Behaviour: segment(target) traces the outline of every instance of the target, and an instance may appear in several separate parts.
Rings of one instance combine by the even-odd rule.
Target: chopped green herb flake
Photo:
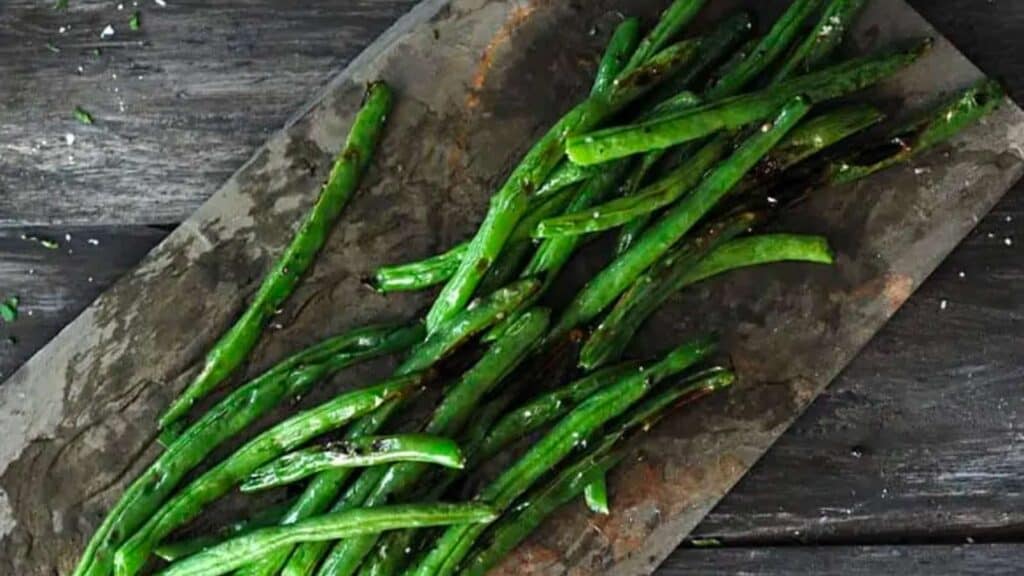
[[[45,47],[46,45],[47,51],[48,50],[54,53],[58,53],[62,50],[55,45],[51,42],[46,42]]]
[[[721,543],[718,539],[714,538],[706,538],[702,539],[695,539],[691,541],[692,545],[699,548],[712,547],[720,547]]]
[[[141,26],[141,20],[140,13],[137,11],[132,14],[132,15],[129,21],[129,28],[134,31],[140,30]]]
[[[12,323],[17,319],[18,313],[18,306],[19,300],[17,296],[13,296],[6,299],[4,302],[0,303],[0,318],[7,323]]]
[[[89,125],[93,124],[94,122],[93,116],[89,112],[85,110],[80,106],[76,106],[73,112],[74,117],[80,122],[84,124]]]

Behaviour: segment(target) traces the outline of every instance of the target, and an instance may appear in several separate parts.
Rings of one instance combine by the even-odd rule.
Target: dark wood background
[[[8,0],[0,6],[0,297],[18,295],[22,314],[15,324],[0,326],[0,381],[11,373],[200,204],[339,69],[417,0],[346,0],[327,2],[166,0],[166,8],[153,2],[71,1],[68,12],[58,12],[46,1]],[[690,542],[716,547],[683,546],[662,570],[662,574],[877,574],[1017,574],[1024,559],[1024,475],[1024,185],[1018,185],[931,278],[845,372],[697,530]],[[910,0],[914,5],[988,73],[1003,79],[1018,102],[1024,100],[1024,3],[1019,0]],[[77,124],[70,112],[77,104],[92,112],[93,126]],[[131,32],[127,22],[133,10],[141,12],[142,30]],[[31,237],[56,240],[58,249],[47,249]],[[109,23],[116,30],[112,38],[99,37]]]

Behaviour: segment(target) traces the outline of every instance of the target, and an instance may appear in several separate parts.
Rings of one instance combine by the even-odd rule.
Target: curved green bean
[[[851,182],[908,160],[915,155],[951,138],[968,126],[994,111],[1005,99],[1005,91],[998,82],[985,78],[958,95],[953,100],[929,112],[925,118],[898,129],[893,133],[886,145],[847,157],[835,164],[830,180],[837,183]]]
[[[93,535],[74,572],[74,576],[107,576],[111,570],[115,550],[160,507],[185,476],[197,466],[217,447],[286,399],[304,395],[316,383],[328,375],[354,363],[407,349],[423,339],[424,331],[420,325],[408,327],[384,326],[363,328],[329,339],[289,357],[225,397],[185,431],[128,487]]]
[[[627,18],[616,27],[599,64],[591,92],[593,96],[602,95],[612,88],[614,82],[624,69],[638,45],[640,38],[640,22],[636,17]]]
[[[787,262],[803,262],[834,265],[834,255],[825,237],[787,234],[765,234],[735,239],[715,249],[690,270],[681,280],[681,285],[685,287],[732,270],[770,263]]]
[[[619,76],[614,83],[614,88],[604,95],[589,98],[565,115],[530,150],[498,192],[492,197],[488,213],[473,239],[459,268],[443,289],[427,316],[428,332],[435,332],[441,324],[459,312],[471,298],[481,280],[503,250],[510,234],[527,210],[529,197],[547,180],[548,176],[563,157],[565,140],[569,135],[589,130],[649,91],[684,66],[694,58],[698,42],[684,41],[661,51],[644,64]]]
[[[662,51],[674,38],[680,34],[685,26],[690,23],[708,0],[674,0],[672,4],[661,14],[656,25],[643,39],[632,55],[625,67],[624,74],[646,65]]]
[[[457,444],[450,439],[431,435],[406,434],[391,436],[367,436],[292,452],[257,469],[241,484],[242,492],[256,491],[292,483],[326,470],[365,467],[402,462],[418,462],[459,469],[464,467],[465,459]]]
[[[644,397],[651,388],[663,380],[685,370],[708,356],[715,348],[713,339],[705,338],[675,349],[662,360],[648,369],[642,369],[594,395],[562,419],[521,458],[480,492],[476,499],[492,505],[496,511],[503,512],[535,482],[579,446],[586,443],[589,437],[605,423],[620,415]],[[464,525],[451,527],[444,532],[431,550],[410,573],[415,576],[447,576],[453,574],[485,527]]]
[[[573,462],[562,470],[548,483],[533,490],[512,508],[513,512],[504,515],[494,524],[481,544],[464,564],[460,572],[466,576],[482,576],[494,567],[556,510],[573,500],[596,480],[601,478],[625,457],[626,447],[621,444],[628,434],[639,428],[647,429],[672,406],[688,399],[712,393],[732,385],[736,377],[731,372],[718,369],[688,378],[682,383],[631,409],[616,423],[609,424],[611,431],[606,433]]]
[[[427,372],[401,376],[377,385],[343,394],[317,407],[300,413],[276,425],[259,435],[222,462],[194,480],[150,516],[143,527],[117,549],[114,559],[115,573],[119,576],[131,576],[141,568],[156,545],[176,528],[198,515],[204,506],[223,495],[261,465],[323,433],[342,426],[354,418],[373,411],[389,401],[410,394],[423,385],[430,376]]]
[[[259,529],[247,535],[232,539],[171,565],[161,572],[159,576],[217,576],[229,573],[260,557],[268,550],[303,542],[328,541],[363,534],[413,527],[419,528],[469,523],[484,523],[493,521],[495,514],[488,506],[481,504],[431,504],[427,505],[400,505],[328,514],[287,526]]]
[[[460,432],[486,395],[518,366],[534,348],[548,327],[549,313],[542,309],[533,309],[522,315],[502,338],[494,343],[482,359],[459,380],[445,396],[424,429],[425,433],[453,436]],[[321,567],[319,575],[344,576],[354,574],[378,540],[378,535],[366,535],[339,542]],[[383,505],[389,498],[405,496],[428,470],[423,464],[406,463],[392,466],[374,490],[361,505],[369,507]]]
[[[794,97],[804,95],[813,103],[836,98],[864,88],[879,81],[916,60],[932,43],[928,40],[911,49],[851,60],[821,71],[792,79],[760,91],[718,101],[666,118],[574,136],[567,140],[566,148],[572,162],[587,165],[601,163],[625,156],[668,147],[703,137],[720,130],[736,129],[769,116]]]
[[[831,0],[812,32],[775,74],[774,80],[786,79],[798,72],[808,72],[815,69],[827,59],[843,41],[847,30],[866,5],[866,0]]]
[[[317,201],[280,259],[261,284],[248,308],[229,330],[223,335],[208,353],[201,371],[175,400],[160,419],[160,427],[165,428],[183,417],[195,402],[209,394],[243,362],[258,341],[263,328],[290,295],[322,247],[332,226],[358,186],[359,180],[368,167],[391,107],[392,97],[390,89],[384,83],[376,82],[369,86],[361,109],[356,116],[346,142]]]
[[[675,205],[650,228],[629,251],[619,257],[589,282],[570,304],[552,333],[552,337],[557,337],[588,323],[615,301],[619,295],[676,243],[730,191],[758,161],[768,153],[806,114],[811,106],[804,97],[797,97],[785,105],[775,119],[747,140],[732,156],[717,167],[689,194]]]
[[[420,261],[397,265],[381,267],[367,283],[376,291],[382,293],[417,291],[425,289],[445,281],[452,276],[458,267],[468,248],[468,242],[464,242],[445,252]]]

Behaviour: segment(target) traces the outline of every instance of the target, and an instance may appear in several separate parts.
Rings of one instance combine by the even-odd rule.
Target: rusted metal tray
[[[425,0],[364,52],[135,270],[95,302],[0,389],[0,573],[26,575],[68,574],[89,535],[128,481],[157,454],[154,420],[223,328],[230,323],[315,196],[369,80],[384,78],[400,95],[377,164],[311,274],[288,305],[248,366],[250,375],[287,353],[322,337],[367,322],[412,317],[428,303],[430,295],[378,296],[363,287],[359,279],[376,265],[424,256],[467,237],[480,219],[490,192],[536,136],[585,91],[598,53],[620,10],[653,19],[663,0]],[[732,392],[679,412],[650,433],[612,479],[613,516],[593,519],[577,506],[569,507],[512,557],[499,572],[541,574],[650,573],[852,358],[1024,171],[1024,113],[1009,101],[996,115],[911,165],[887,171],[857,185],[819,193],[779,225],[789,231],[827,233],[838,253],[835,268],[788,265],[733,274],[683,294],[646,326],[635,352],[650,355],[700,330],[720,329],[742,381]],[[932,53],[898,78],[870,93],[880,102],[914,107],[976,79],[981,73],[940,38]],[[898,39],[935,34],[929,25],[900,0],[875,0],[862,19],[851,49],[868,52]],[[301,402],[311,404],[341,390],[383,376],[391,366],[382,361],[345,373]],[[702,23],[742,5],[769,21],[785,3],[715,0]],[[252,503],[242,500],[219,507],[213,518]]]

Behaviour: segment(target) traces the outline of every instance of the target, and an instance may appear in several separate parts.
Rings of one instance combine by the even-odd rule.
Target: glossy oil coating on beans
[[[504,511],[537,480],[555,466],[606,422],[622,414],[642,398],[657,383],[687,369],[705,358],[715,350],[714,339],[704,338],[676,349],[659,362],[647,369],[642,369],[594,395],[562,419],[521,458],[480,492],[476,499],[491,505],[499,512]],[[453,574],[485,527],[453,526],[442,534],[428,554],[411,573],[417,576],[446,576]]]
[[[327,340],[291,356],[225,397],[185,431],[130,485],[93,535],[75,571],[75,576],[105,576],[111,572],[114,551],[161,506],[184,477],[204,460],[215,448],[231,438],[286,399],[303,395],[317,382],[328,375],[354,363],[405,350],[423,339],[424,331],[420,325],[408,327],[384,326],[362,328]]]
[[[145,525],[120,547],[115,555],[115,571],[118,576],[131,576],[137,573],[158,543],[175,529],[198,515],[206,505],[225,494],[258,467],[324,433],[342,426],[353,419],[373,411],[389,401],[410,393],[423,385],[429,375],[416,373],[342,395],[313,409],[302,412],[276,425],[256,437],[215,467],[200,476],[179,492],[148,519]]]
[[[208,353],[201,371],[160,419],[161,429],[183,417],[193,404],[211,392],[241,364],[258,341],[263,328],[292,292],[321,249],[333,225],[355,191],[363,174],[369,165],[392,105],[391,91],[385,84],[377,82],[368,87],[363,106],[356,116],[345,144],[317,201],[282,256],[263,281],[248,308],[237,321],[218,341]]]
[[[491,522],[495,515],[488,506],[480,504],[431,504],[427,505],[399,505],[374,509],[356,510],[324,515],[287,526],[259,529],[247,535],[232,539],[175,563],[160,573],[161,576],[218,576],[229,573],[255,559],[267,550],[303,542],[335,540],[360,534],[375,533],[402,528],[442,526],[453,524]]]
[[[787,61],[776,73],[772,80],[778,81],[800,73],[804,73],[814,70],[828,58],[842,42],[848,29],[854,22],[866,4],[866,0],[831,0],[819,21],[812,31]]]
[[[591,92],[591,96],[604,94],[613,87],[614,81],[622,72],[634,53],[640,40],[640,23],[638,18],[632,17],[624,19],[616,28],[606,48],[598,67]]]
[[[569,305],[553,332],[553,336],[563,335],[575,328],[586,325],[611,304],[649,267],[653,264],[677,242],[729,192],[757,162],[775,146],[808,112],[810,105],[804,97],[798,97],[787,104],[774,120],[746,141],[732,156],[717,167],[689,194],[675,205],[648,230],[629,251],[620,256],[588,283]]]
[[[242,491],[255,491],[292,483],[326,470],[372,466],[403,462],[416,462],[461,469],[465,464],[464,456],[456,443],[450,439],[431,435],[413,434],[386,436],[364,436],[359,438],[296,451],[285,455],[254,471],[241,486]]]
[[[703,137],[720,130],[731,130],[767,118],[788,101],[803,94],[813,102],[829,100],[860,90],[887,77],[918,59],[931,42],[927,41],[910,50],[851,60],[819,72],[795,78],[764,90],[711,103],[669,118],[653,120],[635,125],[607,129],[570,138],[567,143],[567,151],[574,162],[586,165],[606,162],[625,156],[668,147]]]
[[[492,345],[487,354],[455,384],[442,400],[424,429],[424,433],[452,436],[458,435],[487,394],[520,364],[543,336],[549,324],[549,312],[543,309],[532,309],[521,316],[504,336]],[[392,466],[362,505],[371,507],[385,504],[389,498],[407,495],[428,470],[424,464],[406,463]],[[355,572],[379,539],[376,535],[367,535],[338,542],[318,572],[323,575],[348,576]]]
[[[401,292],[422,290],[446,281],[454,273],[465,254],[468,247],[468,242],[458,245],[446,252],[420,261],[392,266],[381,267],[375,273],[370,282],[373,289],[381,293]]]

